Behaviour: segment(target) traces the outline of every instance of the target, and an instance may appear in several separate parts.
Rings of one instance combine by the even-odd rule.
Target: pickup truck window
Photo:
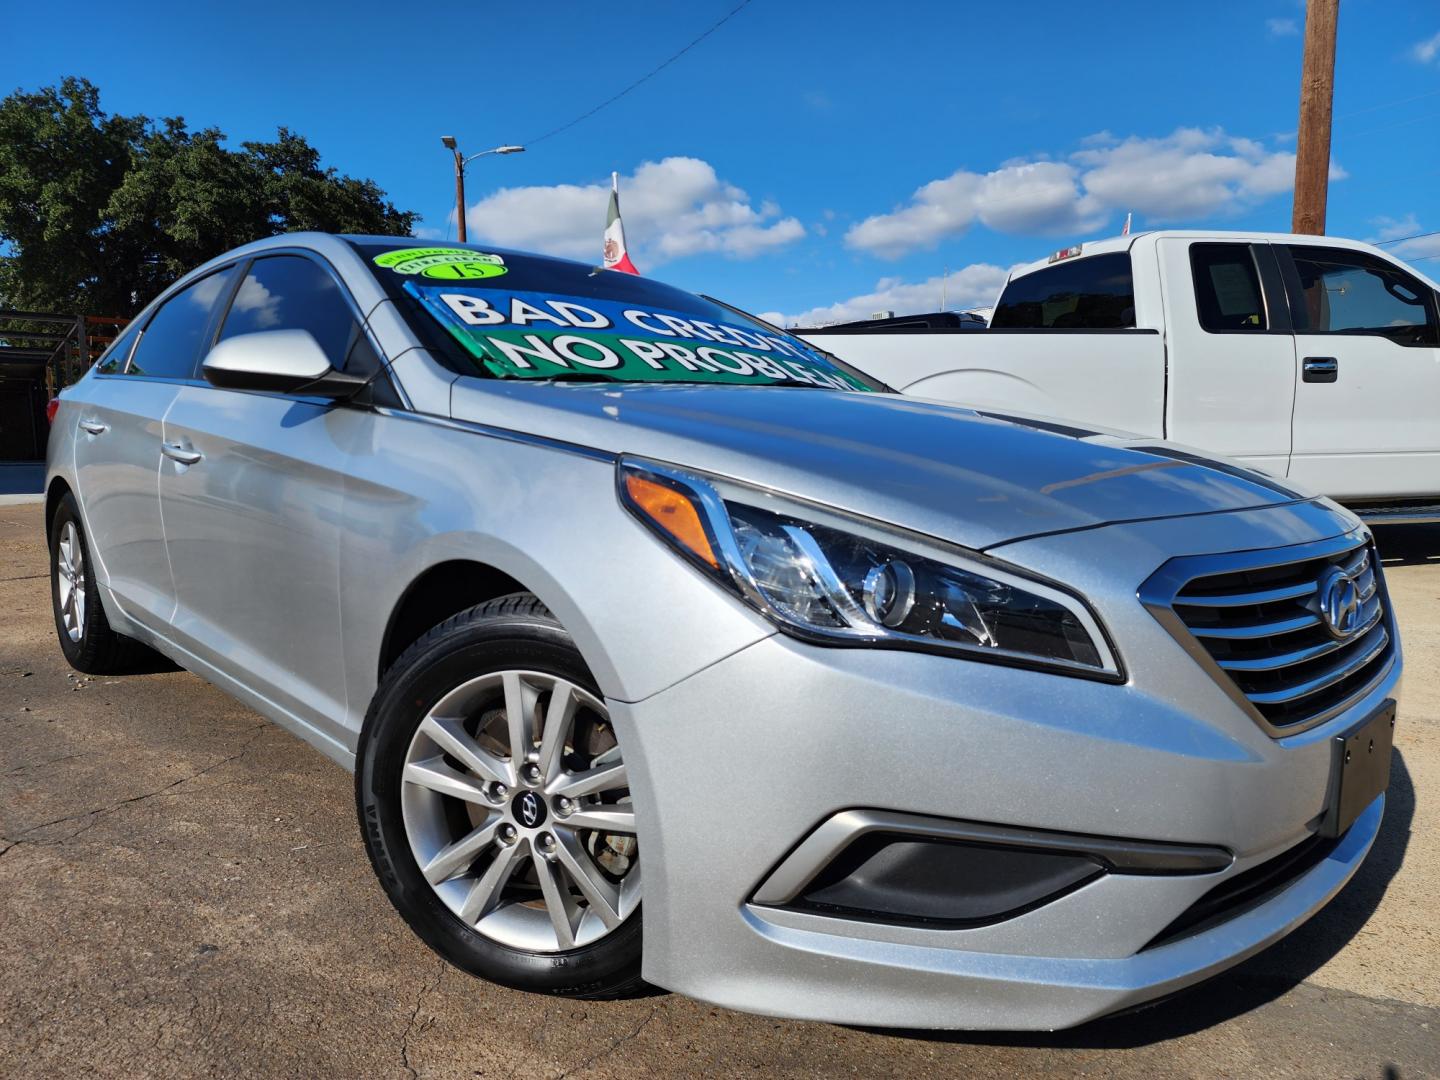
[[[1440,331],[1429,289],[1416,279],[1386,261],[1363,252],[1292,244],[1289,248],[1298,275],[1302,302],[1294,313],[1296,332],[1381,335],[1405,346],[1432,346],[1440,344]]]
[[[992,328],[1013,329],[1118,329],[1135,327],[1135,307],[1131,260],[1128,252],[1117,252],[1063,262],[1012,280],[1004,289],[991,322]]]
[[[1236,243],[1197,243],[1191,246],[1190,254],[1198,316],[1202,328],[1209,332],[1266,331],[1268,327],[1259,278],[1249,245]]]

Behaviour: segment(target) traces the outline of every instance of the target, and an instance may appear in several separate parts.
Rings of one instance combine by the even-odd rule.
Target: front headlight
[[[685,558],[755,607],[786,633],[822,644],[873,646],[953,653],[977,659],[1118,680],[1119,665],[1096,618],[1079,598],[1054,585],[974,553],[962,552],[920,537],[748,487],[652,463],[624,459],[617,470],[621,503]]]

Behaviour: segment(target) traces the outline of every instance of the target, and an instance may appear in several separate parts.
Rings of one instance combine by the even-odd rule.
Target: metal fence
[[[78,379],[101,354],[129,320],[123,317],[67,315],[0,309],[0,375],[20,376],[23,371],[30,379],[42,374],[47,395],[52,396]]]

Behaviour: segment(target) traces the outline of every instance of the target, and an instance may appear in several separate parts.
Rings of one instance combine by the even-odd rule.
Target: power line
[[[1430,231],[1378,242],[1376,246],[1382,246],[1400,243],[1411,240],[1440,235],[1440,230],[1435,231]]]
[[[530,147],[561,133],[589,118],[629,93],[659,73],[717,30],[749,4],[752,0],[744,0],[718,21],[652,70],[617,93],[574,119],[534,139],[528,140],[525,145]]]
[[[1432,97],[1440,94],[1440,89],[1405,98],[1387,102],[1380,103],[1348,112],[1335,117],[1336,121],[1344,120],[1367,113]]]

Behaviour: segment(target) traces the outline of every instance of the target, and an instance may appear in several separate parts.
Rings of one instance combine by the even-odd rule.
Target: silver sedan
[[[1194,984],[1284,936],[1336,894],[1365,858],[1383,814],[1401,651],[1369,533],[1349,512],[1279,481],[1165,443],[900,397],[797,338],[726,305],[635,276],[522,253],[390,238],[297,234],[256,243],[196,268],[149,305],[90,373],[63,393],[50,437],[47,491],[56,629],[67,659],[82,672],[126,672],[156,651],[221,687],[355,772],[358,819],[379,881],[402,918],[441,956],[480,977],[538,992],[604,998],[655,985],[760,1013],[874,1025],[1039,1029],[1072,1025]]]

